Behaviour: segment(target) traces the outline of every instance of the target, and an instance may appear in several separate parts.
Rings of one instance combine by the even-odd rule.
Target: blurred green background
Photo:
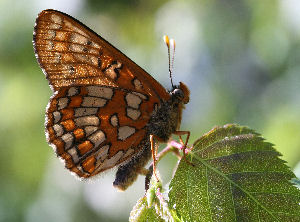
[[[23,1],[0,0],[0,177],[0,221],[58,221],[62,222],[85,221],[127,221],[130,210],[144,191],[144,178],[140,177],[136,183],[125,192],[117,192],[112,186],[115,171],[113,170],[88,183],[79,181],[67,172],[46,142],[44,132],[44,114],[51,92],[47,82],[35,59],[32,46],[32,34],[36,16],[40,11],[50,8],[66,12],[84,23],[122,51],[144,68],[166,87],[170,89],[166,48],[161,37],[166,34],[175,39],[177,44],[174,73],[175,82],[183,81],[191,88],[191,100],[184,113],[181,130],[191,130],[192,136],[190,143],[216,125],[231,123],[246,125],[260,133],[280,151],[287,163],[299,177],[300,169],[300,5],[299,0],[226,0],[208,0],[168,1],[162,0],[146,1],[136,0],[120,1],[87,0]],[[159,163],[159,168],[165,183],[169,180],[177,159],[171,155]]]

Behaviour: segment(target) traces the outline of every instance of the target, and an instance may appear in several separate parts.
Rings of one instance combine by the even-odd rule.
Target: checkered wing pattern
[[[68,15],[54,10],[45,10],[39,14],[36,22],[33,41],[37,59],[55,94],[51,98],[46,111],[46,132],[48,141],[60,158],[64,160],[67,168],[82,178],[90,177],[124,162],[140,152],[140,142],[146,137],[146,126],[152,114],[162,102],[169,99],[170,95],[160,84],[141,68],[102,38],[75,19]]]

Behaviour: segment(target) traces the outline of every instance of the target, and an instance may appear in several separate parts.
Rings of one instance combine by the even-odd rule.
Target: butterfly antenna
[[[174,88],[172,77],[172,68],[170,58],[170,41],[168,36],[166,35],[162,38],[164,38],[164,41],[167,47],[168,51],[168,55],[169,67],[169,71],[170,77],[172,88]],[[173,56],[172,62],[174,61],[174,57]],[[172,40],[173,40],[172,42],[175,40],[171,39]]]
[[[171,72],[173,72],[174,63],[175,53],[175,45],[176,47],[175,40],[174,39],[170,39],[170,45],[173,50],[172,58],[171,65]]]

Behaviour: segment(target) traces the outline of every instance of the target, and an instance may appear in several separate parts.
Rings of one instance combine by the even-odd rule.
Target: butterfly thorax
[[[183,110],[185,105],[189,100],[189,91],[187,87],[182,83],[179,84],[181,85],[173,87],[173,90],[169,92],[170,94],[170,100],[164,101],[152,115],[147,127],[149,135],[155,135],[159,142],[166,142],[170,139],[171,134],[178,130],[180,126],[182,114],[182,110]]]

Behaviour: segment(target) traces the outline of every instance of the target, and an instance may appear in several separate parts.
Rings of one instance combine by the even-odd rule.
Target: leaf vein
[[[247,191],[243,189],[243,188],[228,177],[224,174],[214,167],[210,165],[210,164],[203,160],[192,152],[190,152],[191,155],[203,164],[203,165],[212,170],[218,174],[223,177],[228,181],[238,188],[247,195],[248,195],[250,199],[251,199],[258,205],[263,209],[270,214],[270,216],[276,220],[277,221],[279,221],[271,211],[270,211],[257,200],[256,199],[252,194]]]

